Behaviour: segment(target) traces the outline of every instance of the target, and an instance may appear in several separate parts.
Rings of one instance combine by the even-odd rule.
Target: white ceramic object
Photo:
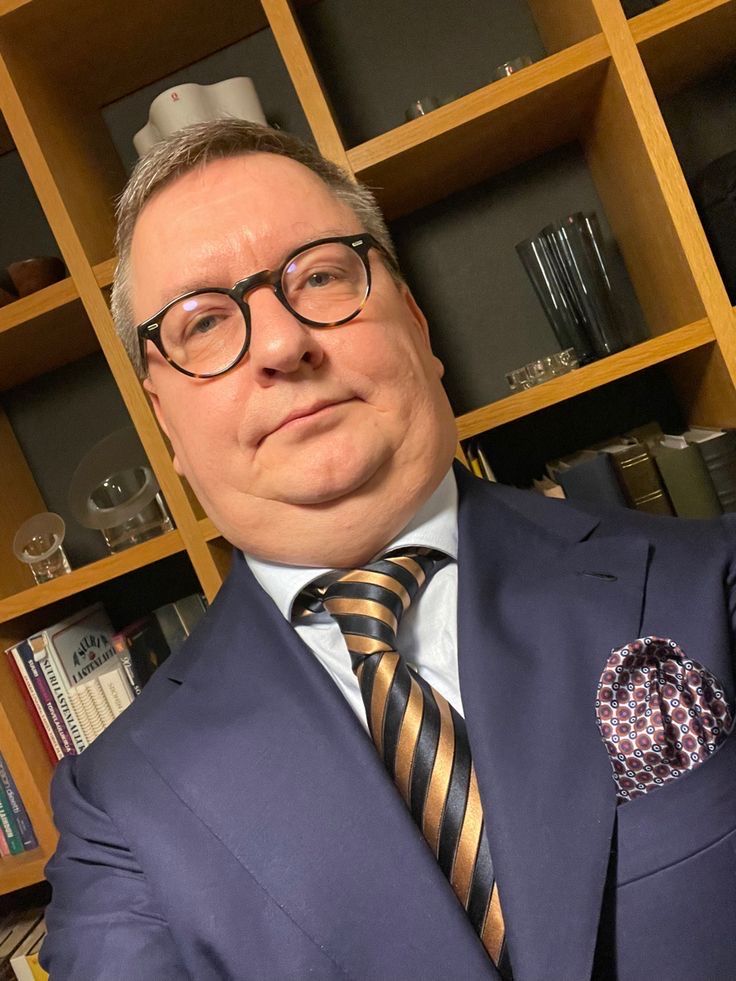
[[[252,78],[236,77],[208,85],[187,83],[173,87],[159,94],[151,103],[148,123],[134,135],[133,142],[138,155],[142,156],[156,143],[189,124],[230,117],[266,124],[266,120]]]

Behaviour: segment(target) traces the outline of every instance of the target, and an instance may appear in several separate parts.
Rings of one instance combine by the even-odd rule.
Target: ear
[[[414,297],[409,288],[405,283],[401,283],[398,287],[419,333],[421,341],[431,356],[434,362],[438,377],[442,378],[445,371],[443,363],[434,355],[432,351],[429,327],[426,317]]]
[[[149,377],[146,377],[142,383],[143,387],[147,393],[159,425],[171,445],[171,440],[168,427],[165,420],[159,397]],[[174,468],[178,475],[183,477],[183,472],[180,465],[175,451],[174,450],[173,462]]]

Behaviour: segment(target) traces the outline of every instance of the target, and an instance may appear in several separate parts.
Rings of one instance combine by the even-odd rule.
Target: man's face
[[[213,379],[192,379],[173,369],[149,343],[149,378],[146,383],[157,415],[174,448],[176,468],[189,480],[214,524],[235,544],[258,556],[298,564],[351,564],[353,553],[368,551],[367,559],[398,531],[438,484],[452,457],[456,437],[452,414],[440,383],[443,368],[430,351],[426,322],[406,288],[395,283],[376,250],[369,253],[373,282],[370,299],[356,319],[342,327],[317,329],[299,323],[266,286],[248,295],[253,331],[248,353],[234,370]],[[317,238],[363,232],[355,215],[310,170],[291,160],[269,154],[250,154],[211,163],[163,188],[147,202],[135,227],[131,256],[133,314],[139,323],[181,292],[201,286],[229,286],[255,272],[279,267],[292,250]]]

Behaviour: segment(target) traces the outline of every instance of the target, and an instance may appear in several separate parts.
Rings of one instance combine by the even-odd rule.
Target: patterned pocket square
[[[644,637],[612,651],[601,677],[595,704],[598,725],[611,760],[619,802],[626,802],[670,781],[695,768],[708,758],[726,739],[733,723],[733,715],[719,683],[704,666],[688,658],[675,642],[666,638]]]

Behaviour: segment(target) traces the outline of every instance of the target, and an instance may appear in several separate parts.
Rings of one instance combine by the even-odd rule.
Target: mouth
[[[294,429],[327,415],[336,407],[352,400],[349,398],[337,400],[321,400],[310,405],[293,410],[270,431],[261,438],[259,445],[270,436],[289,429]]]

